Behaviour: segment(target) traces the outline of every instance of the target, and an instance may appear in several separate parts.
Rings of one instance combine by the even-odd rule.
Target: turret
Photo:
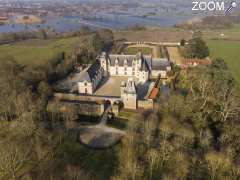
[[[108,67],[107,54],[104,52],[102,52],[100,56],[98,58],[99,62],[100,60],[101,66],[104,70],[105,72],[105,75],[108,71]]]
[[[121,97],[124,104],[124,108],[129,109],[137,109],[137,95],[135,83],[133,79],[134,78],[129,78],[127,82],[128,83],[122,83],[121,90]]]

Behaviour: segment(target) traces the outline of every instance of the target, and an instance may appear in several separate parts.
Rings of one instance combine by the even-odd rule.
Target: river
[[[26,30],[30,31],[34,31],[42,28],[46,29],[50,29],[59,32],[64,32],[75,31],[79,30],[82,25],[88,26],[92,28],[101,28],[118,29],[128,27],[136,24],[146,26],[150,26],[159,27],[157,26],[165,27],[169,27],[189,19],[189,16],[183,16],[185,15],[177,16],[166,16],[168,15],[149,17],[145,17],[122,14],[106,14],[103,13],[96,16],[89,17],[75,16],[51,17],[44,17],[45,23],[28,25],[11,23],[0,26],[0,33],[13,32],[17,32]]]

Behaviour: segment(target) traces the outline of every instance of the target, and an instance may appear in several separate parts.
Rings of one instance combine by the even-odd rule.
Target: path
[[[182,65],[183,59],[183,58],[180,53],[178,47],[167,47],[167,49],[169,53],[170,59],[173,63],[178,65]]]
[[[107,108],[101,117],[100,124],[98,125],[102,126],[106,126],[108,118],[109,113],[112,109],[112,106],[108,106]]]

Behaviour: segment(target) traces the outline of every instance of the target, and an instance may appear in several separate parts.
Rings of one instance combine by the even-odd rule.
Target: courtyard
[[[94,95],[100,96],[119,97],[121,96],[121,86],[122,82],[126,82],[127,81],[129,77],[122,77],[113,76],[109,77],[104,77],[104,78],[95,92]],[[139,84],[136,86],[138,94],[138,99],[143,99],[147,98],[153,87],[155,83],[150,81],[147,82],[143,84]]]
[[[104,78],[95,92],[94,95],[102,96],[119,97],[121,96],[121,84],[123,81],[127,81],[128,77],[104,77]]]

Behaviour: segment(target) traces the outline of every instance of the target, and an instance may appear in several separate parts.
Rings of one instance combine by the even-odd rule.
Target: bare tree
[[[29,150],[21,148],[17,145],[13,143],[1,143],[0,146],[1,146],[0,151],[0,177],[4,179],[17,179],[19,174],[18,174],[20,170],[24,167],[29,160]]]

